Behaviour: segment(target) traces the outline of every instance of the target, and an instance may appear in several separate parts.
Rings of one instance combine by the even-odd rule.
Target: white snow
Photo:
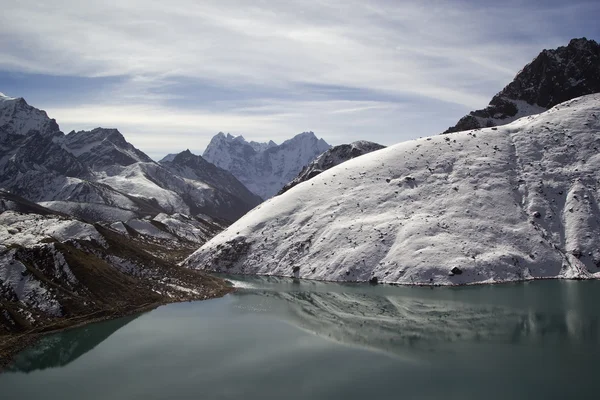
[[[7,249],[0,244],[0,293],[8,291],[9,294],[14,294],[18,300],[25,305],[32,307],[51,315],[57,316],[61,316],[61,305],[54,299],[52,295],[33,274],[28,272],[26,266],[14,257],[16,249]]]
[[[154,181],[148,178],[148,174],[153,171],[148,171],[148,169],[162,168],[160,166],[150,163],[136,163],[129,166],[120,168],[115,168],[115,174],[99,178],[98,182],[106,184],[112,188],[132,196],[156,200],[159,205],[166,210],[173,212],[182,212],[188,214],[190,210],[181,197],[173,191],[160,186]]]
[[[53,216],[43,216],[35,214],[23,214],[12,211],[6,211],[0,214],[0,243],[7,245],[14,244],[24,246],[29,246],[37,244],[46,239],[54,239],[59,241],[63,241],[71,239],[90,240],[94,240],[100,243],[104,243],[104,240],[100,234],[92,225],[75,220],[58,218]]]
[[[295,178],[302,169],[318,156],[332,147],[322,139],[318,139],[312,132],[303,132],[277,146],[274,142],[264,143],[248,142],[241,136],[236,137],[220,133],[214,137],[203,154],[203,158],[221,168],[230,172],[251,191],[264,199],[268,198],[274,195],[286,184]]]
[[[493,118],[484,118],[476,116],[475,117],[483,128],[489,123],[487,122],[491,120],[494,124],[494,126],[498,126],[503,125],[514,122],[519,119],[524,117],[538,114],[543,112],[547,110],[546,108],[536,105],[529,104],[525,101],[505,98],[506,100],[515,104],[517,108],[517,112],[514,116],[501,118],[497,117]]]
[[[0,126],[5,127],[9,134],[24,135],[28,134],[32,130],[43,132],[50,120],[46,112],[27,105],[21,98],[13,98],[0,94]]]
[[[530,116],[501,127],[443,135],[406,142],[353,159],[329,170],[260,205],[203,246],[182,263],[186,266],[224,272],[288,276],[335,281],[365,281],[375,277],[381,282],[408,284],[442,284],[488,283],[541,278],[581,278],[600,277],[600,217],[597,172],[600,167],[600,96],[596,94],[572,100],[539,115]],[[460,268],[461,274],[450,274],[452,267]]]

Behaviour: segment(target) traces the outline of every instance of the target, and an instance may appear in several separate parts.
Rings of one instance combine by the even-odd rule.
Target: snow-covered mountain
[[[339,145],[331,148],[319,156],[313,161],[302,169],[299,175],[290,182],[285,185],[278,194],[282,194],[298,184],[308,180],[328,169],[349,160],[371,152],[385,148],[385,146],[375,143],[367,141],[358,141],[348,144]]]
[[[109,129],[97,128],[90,131],[81,131],[77,132],[73,131],[63,137],[60,142],[65,149],[76,157],[83,163],[89,167],[95,170],[114,165],[127,166],[139,162],[143,162],[152,163],[152,159],[129,143],[117,129]]]
[[[90,221],[107,221],[126,220],[136,217],[156,215],[160,213],[206,214],[219,218],[234,220],[261,202],[230,174],[209,163],[196,163],[194,173],[188,168],[178,168],[174,162],[163,165],[156,163],[126,140],[118,130],[98,128],[91,131],[72,132],[66,135],[61,132],[56,122],[48,117],[46,113],[29,105],[21,98],[16,99],[1,95],[0,104],[0,187],[49,208]]]
[[[331,146],[322,139],[318,139],[313,132],[304,132],[278,145],[271,141],[267,143],[248,142],[241,136],[234,137],[233,135],[220,133],[213,137],[203,154],[204,159],[230,172],[254,193],[265,199],[274,195],[286,184],[294,179],[302,169],[319,155],[328,150]]]
[[[224,227],[208,218],[194,218],[176,214],[169,216],[161,214],[152,219],[137,219],[109,224],[91,224],[63,215],[59,215],[12,194],[0,191],[0,284],[0,335],[44,327],[66,318],[69,323],[77,323],[93,315],[100,316],[118,315],[144,305],[211,297],[226,289],[215,279],[200,275],[189,275],[189,271],[172,265],[190,252],[191,246],[199,246]]]
[[[496,95],[485,109],[474,111],[459,120],[457,124],[443,133],[447,133],[506,124],[525,116],[537,114],[565,101],[585,95],[600,92],[600,46],[597,42],[583,38],[571,40],[569,44],[553,50],[544,50],[530,63],[519,72],[512,82]]]
[[[443,285],[498,282],[544,278],[581,278],[600,277],[600,211],[597,173],[600,168],[600,93],[567,101],[539,115],[526,117],[502,127],[460,132],[405,142],[340,164],[260,205],[200,248],[182,264],[186,267],[233,273],[275,275],[337,281],[374,281],[391,283]]]

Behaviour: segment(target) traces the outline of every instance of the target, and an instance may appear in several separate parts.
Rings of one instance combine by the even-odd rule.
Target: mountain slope
[[[187,180],[203,182],[224,192],[238,197],[243,201],[257,206],[263,200],[248,190],[244,185],[229,172],[207,161],[200,156],[192,154],[188,149],[176,155],[170,160],[161,160],[160,164],[176,175],[181,177]]]
[[[114,165],[128,166],[137,162],[153,162],[151,158],[128,142],[118,130],[114,129],[109,129],[97,128],[90,131],[72,131],[63,138],[62,143],[63,147],[69,152],[75,156],[84,164],[93,169],[99,169],[103,167]]]
[[[600,166],[600,94],[595,94],[569,101],[539,115],[527,117],[503,127],[456,133],[406,142],[343,163],[260,205],[198,250],[183,263],[186,267],[233,273],[276,275],[338,281],[373,281],[407,284],[454,284],[499,282],[540,278],[584,278],[600,276],[600,216],[597,172]]]
[[[350,144],[345,144],[333,147],[322,154],[309,164],[303,168],[299,175],[283,187],[278,194],[282,194],[298,184],[308,180],[328,169],[349,160],[386,147],[379,144],[367,141],[357,141]]]
[[[318,139],[312,132],[303,132],[277,146],[272,140],[268,143],[247,142],[242,136],[236,137],[220,133],[213,137],[203,154],[203,158],[221,168],[230,172],[238,179],[251,191],[264,199],[268,198],[274,195],[286,184],[295,178],[302,168],[331,147],[322,139]]]
[[[0,212],[0,302],[3,310],[0,314],[0,338],[5,334],[43,328],[55,323],[64,326],[90,317],[123,313],[144,305],[187,299],[202,299],[224,290],[220,282],[202,275],[194,275],[174,265],[194,247],[202,243],[224,228],[219,223],[177,215],[172,216],[160,215],[152,220],[131,220],[110,225],[90,224],[62,215],[53,214],[13,195],[3,195],[2,204],[10,199],[12,209],[30,209],[36,212],[26,213],[9,210]]]
[[[529,64],[524,67],[517,75],[512,82],[494,97],[485,109],[473,111],[468,115],[460,119],[458,123],[443,133],[447,133],[506,124],[524,116],[537,114],[562,102],[585,95],[600,92],[600,45],[595,41],[582,38],[571,40],[568,46],[560,47],[554,50],[544,50]]]

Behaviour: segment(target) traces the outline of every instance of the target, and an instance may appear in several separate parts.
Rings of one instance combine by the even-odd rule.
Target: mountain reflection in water
[[[324,337],[343,343],[406,355],[406,350],[450,350],[465,342],[527,344],[597,345],[600,337],[599,328],[600,315],[590,307],[589,290],[582,286],[593,282],[567,282],[561,281],[512,284],[486,287],[478,286],[454,288],[429,288],[352,285],[337,285],[295,281],[284,278],[246,278],[250,281],[234,281],[239,288],[234,295],[244,299],[257,296],[286,303],[285,317],[291,324]],[[554,293],[545,292],[549,285]],[[557,297],[557,289],[562,295]]]
[[[39,370],[64,366],[72,362],[93,349],[117,331],[132,321],[138,318],[139,314],[111,320],[104,321],[84,326],[84,327],[66,330],[62,332],[42,337],[40,341],[33,346],[18,354],[13,363],[8,370],[10,371],[31,372],[35,370]]]

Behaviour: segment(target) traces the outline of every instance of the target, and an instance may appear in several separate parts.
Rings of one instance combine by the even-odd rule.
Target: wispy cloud
[[[300,128],[318,131],[332,141],[354,139],[363,123],[374,123],[370,130],[387,132],[397,121],[412,121],[429,106],[428,117],[437,117],[437,128],[428,120],[408,129],[422,135],[421,126],[440,130],[469,109],[483,106],[516,72],[543,48],[565,44],[570,36],[598,36],[599,31],[590,15],[598,15],[600,8],[595,2],[515,2],[379,1],[338,0],[304,1],[178,0],[125,0],[117,2],[58,0],[45,4],[33,0],[5,3],[0,18],[0,71],[97,79],[100,83],[109,78],[114,80],[99,92],[89,89],[81,91],[79,101],[61,102],[60,98],[41,104],[65,126],[115,125],[127,133],[139,135],[137,145],[144,149],[163,139],[142,132],[175,132],[198,136],[199,144],[208,141],[207,137],[222,129],[246,134],[288,136]],[[383,133],[380,141],[391,139]],[[408,135],[398,134],[400,140]]]

